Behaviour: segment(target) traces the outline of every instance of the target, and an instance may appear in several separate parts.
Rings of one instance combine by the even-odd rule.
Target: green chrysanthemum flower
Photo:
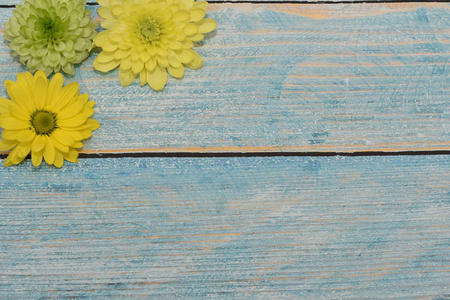
[[[20,58],[20,62],[28,67],[29,71],[43,70],[48,77],[53,72],[63,71],[68,74],[73,75],[74,71],[74,64],[79,63],[87,58],[93,44],[93,39],[96,34],[95,30],[98,24],[90,19],[90,11],[86,9],[86,0],[24,0],[23,5],[17,5],[13,11],[13,15],[5,24],[4,39],[10,41],[9,46]]]

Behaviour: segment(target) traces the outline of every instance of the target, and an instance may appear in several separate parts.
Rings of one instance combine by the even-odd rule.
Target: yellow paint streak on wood
[[[300,46],[307,45],[316,45],[333,46],[338,45],[339,42],[324,42],[315,40],[313,41],[297,42],[299,41],[287,41],[283,40],[276,42],[252,43],[247,43],[245,47],[254,47],[275,46],[280,45],[278,46],[296,45]],[[436,43],[436,40],[423,40],[419,41],[411,41],[389,42],[366,43],[364,42],[346,42],[345,45],[348,46],[369,46],[392,45],[410,45],[423,44]],[[208,48],[212,49],[228,48],[226,49],[233,48],[233,47],[238,48],[242,47],[242,44],[227,44],[225,45],[212,45]],[[439,42],[445,44],[450,42],[449,40],[443,39]],[[216,57],[210,57],[207,59],[221,59]],[[253,67],[258,64],[252,64],[252,68]],[[214,68],[216,66],[209,66],[210,68]],[[221,66],[217,66],[218,68],[223,67]],[[266,66],[268,63],[265,63]],[[234,65],[230,65],[229,67]]]
[[[291,35],[308,34],[323,34],[323,31],[303,30],[293,30],[271,29],[259,29],[248,32],[253,35],[270,34],[281,34],[286,35],[293,34]],[[391,36],[409,34],[414,35],[427,33],[423,31],[412,30],[414,29],[408,30],[406,29],[398,32],[388,32],[390,31],[382,32],[377,32],[376,35],[383,35],[383,34]],[[361,35],[361,32],[357,31],[327,31],[326,34],[339,35],[343,35],[347,36],[352,35]],[[450,30],[446,29],[443,29],[439,31],[443,34],[449,34]]]
[[[344,145],[317,145],[295,146],[247,146],[243,147],[235,146],[211,147],[196,147],[174,148],[170,147],[156,148],[115,149],[83,150],[79,153],[97,153],[101,154],[114,153],[229,153],[227,152],[240,153],[267,152],[287,152],[291,151],[306,152],[306,151],[325,152],[336,151],[344,153],[357,153],[371,151],[395,152],[408,150],[411,151],[429,151],[450,150],[450,141],[434,141],[432,142],[426,142],[431,146],[416,146],[421,142],[403,142],[381,143],[369,145],[360,144]]]
[[[306,53],[302,54],[298,53],[290,53],[293,55],[299,55],[307,57],[369,57],[389,57],[393,56],[397,57],[410,56],[446,56],[450,55],[450,53],[431,52],[417,53],[416,52],[412,53],[366,53],[349,52],[345,53],[328,54],[320,53],[315,54],[313,53]],[[214,60],[223,60],[238,59],[251,58],[255,58],[278,57],[276,56],[285,57],[288,53],[270,53],[272,54],[249,55],[245,55],[221,57],[211,57],[207,59]],[[197,79],[203,79],[203,77],[197,77]],[[243,63],[242,66],[249,66]],[[416,76],[419,77],[424,77],[422,76]],[[240,66],[239,64],[235,66]]]
[[[293,4],[281,5],[273,4],[267,7],[267,9],[288,14],[296,15],[313,19],[327,19],[350,18],[364,17],[396,12],[404,12],[413,11],[423,7],[437,9],[449,9],[450,5],[446,3],[375,3],[353,4],[322,5],[301,5]],[[350,6],[353,9],[349,9]]]
[[[404,76],[395,76],[389,75],[391,76],[378,75],[364,76],[344,75],[328,75],[324,76],[320,75],[313,75],[295,74],[291,74],[286,76],[289,78],[303,78],[314,79],[335,78],[345,78],[349,79],[370,78],[393,78],[400,77],[404,78]],[[418,76],[409,76],[406,78],[423,78],[428,76],[422,76],[416,75]]]
[[[140,240],[151,239],[163,239],[172,238],[195,237],[221,237],[240,236],[244,234],[242,233],[214,233],[210,234],[194,234],[178,235],[156,236],[149,236],[145,237],[137,236],[115,237],[108,237],[93,239],[85,238],[84,241],[89,240],[116,240],[120,239],[121,240],[136,239]],[[69,242],[78,241],[82,239],[74,238],[72,239],[61,239],[55,240],[53,241],[60,242]],[[188,242],[200,242],[198,241],[185,241]]]
[[[396,66],[429,66],[429,63],[410,63],[406,64],[400,61],[394,61],[390,62],[382,63],[378,64],[370,62],[356,62],[354,63],[350,62],[346,62],[346,64],[339,63],[323,62],[301,62],[295,65],[297,66],[302,67],[322,67],[326,68],[335,67],[341,68],[342,67],[350,67],[354,66],[363,67],[373,67]],[[442,65],[450,65],[450,63],[446,63],[433,63],[433,66]]]

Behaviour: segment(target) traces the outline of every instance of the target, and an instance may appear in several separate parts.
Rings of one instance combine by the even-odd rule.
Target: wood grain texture
[[[196,298],[200,297],[294,299],[327,299],[334,298],[377,299],[395,298],[412,299],[447,299],[450,294],[449,275],[450,237],[450,156],[399,156],[395,157],[249,158],[156,158],[84,159],[78,164],[69,164],[62,170],[46,167],[35,169],[29,163],[0,170],[0,296],[14,299],[75,297],[79,298],[120,297]]]
[[[449,89],[450,11],[448,4],[427,4],[301,5],[222,4],[210,6],[208,16],[217,20],[219,27],[197,50],[204,58],[205,66],[197,71],[188,70],[183,80],[171,79],[163,92],[154,92],[147,86],[143,88],[136,82],[128,88],[120,87],[117,70],[104,75],[92,69],[92,63],[96,53],[76,70],[76,76],[67,81],[79,81],[83,92],[88,92],[97,103],[95,118],[103,125],[86,144],[84,152],[160,152],[183,151],[193,152],[238,151],[308,151],[427,150],[450,149]],[[24,70],[11,56],[5,43],[0,43],[0,81],[14,78],[16,73]],[[5,21],[11,13],[11,9],[0,9],[0,22]],[[5,88],[0,86],[0,96],[6,96]]]
[[[327,1],[319,0],[213,0],[207,2],[218,3],[226,3],[253,2],[257,3],[264,2],[277,3],[277,2],[281,3],[286,2],[310,3],[323,2],[346,2],[350,3],[355,2],[361,2],[361,0],[325,0]],[[23,3],[23,0],[1,0],[0,5],[7,6],[19,4]],[[365,2],[373,3],[382,2],[400,2],[397,0],[366,0]],[[88,5],[93,5],[98,4],[96,1],[87,0]],[[437,0],[437,2],[443,2],[443,0]]]

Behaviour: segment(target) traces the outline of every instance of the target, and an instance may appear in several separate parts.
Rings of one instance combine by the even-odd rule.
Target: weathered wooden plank
[[[222,297],[328,299],[332,298],[383,299],[394,297],[400,298],[443,299],[449,296],[450,214],[450,156],[391,156],[387,157],[195,158],[152,158],[84,159],[78,164],[69,164],[63,169],[44,167],[35,170],[29,163],[0,170],[0,298],[58,298],[65,297],[90,298],[124,296],[128,298],[153,296],[167,298]]]
[[[280,3],[287,2],[309,3],[322,2],[346,2],[350,3],[355,2],[362,2],[362,0],[325,0],[327,1],[319,0],[265,0],[213,0],[207,2],[216,3],[225,3],[254,2],[258,3],[263,2],[269,2],[273,3],[280,2]],[[23,0],[2,0],[0,5],[7,6],[19,4],[23,3]],[[366,0],[365,3],[390,2],[398,2],[398,0]],[[91,1],[87,0],[88,5],[95,5],[98,3],[95,1]],[[442,0],[438,0],[435,2],[445,2]]]
[[[126,89],[119,86],[117,70],[103,75],[92,69],[93,56],[76,70],[76,76],[68,81],[79,80],[83,92],[89,93],[98,102],[96,116],[102,126],[86,144],[85,152],[256,151],[314,151],[425,150],[450,149],[449,91],[450,15],[449,4],[410,4],[296,5],[217,4],[210,6],[208,15],[218,21],[219,27],[198,49],[205,61],[205,66],[196,72],[188,70],[183,80],[171,79],[163,92],[157,93],[147,87],[141,88],[137,82]],[[13,61],[5,44],[0,43],[0,81],[13,78],[23,68]],[[0,21],[6,21],[11,9],[0,9]],[[5,89],[0,87],[0,96],[5,96]]]

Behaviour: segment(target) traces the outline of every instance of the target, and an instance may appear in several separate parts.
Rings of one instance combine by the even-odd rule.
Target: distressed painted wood
[[[213,0],[208,2],[215,3],[219,3],[254,2],[258,3],[263,2],[268,2],[272,3],[281,2],[279,3],[286,2],[311,3],[320,2],[350,2],[348,3],[357,2],[361,2],[361,0],[325,0],[327,1],[319,0],[291,0],[287,1],[283,0]],[[0,5],[7,6],[19,4],[23,3],[23,0],[2,0]],[[369,3],[386,2],[398,2],[398,0],[368,0],[364,1]],[[95,1],[91,1],[87,0],[88,5],[95,5],[98,3]],[[438,0],[435,2],[443,2],[443,0]]]
[[[183,151],[191,152],[230,151],[343,151],[450,150],[449,92],[450,14],[449,4],[416,4],[299,5],[273,4],[212,4],[207,14],[218,21],[219,27],[198,49],[205,61],[205,66],[199,71],[188,70],[183,80],[170,79],[165,91],[159,93],[139,86],[138,82],[127,88],[119,87],[118,70],[104,75],[93,70],[92,63],[95,55],[77,68],[75,77],[67,81],[80,81],[82,92],[91,93],[91,98],[97,101],[96,119],[103,125],[86,144],[84,152],[160,152]],[[24,70],[17,62],[12,60],[5,43],[0,43],[0,81],[14,78],[16,73]],[[12,9],[0,9],[0,21],[4,22],[9,16]],[[5,88],[1,86],[0,96],[6,96]]]
[[[153,158],[85,159],[78,164],[69,164],[63,169],[44,167],[35,170],[30,163],[0,170],[0,295],[15,299],[75,297],[79,298],[118,297],[135,298],[142,297],[185,298],[212,297],[260,299],[337,299],[341,298],[370,299],[402,298],[407,299],[447,299],[450,294],[449,258],[450,254],[450,156],[400,156],[396,157],[246,158]]]
[[[450,215],[450,156],[400,156],[394,157],[156,158],[82,159],[79,164],[67,164],[63,169],[31,167],[30,161],[0,171],[0,298],[183,298],[238,298],[265,299],[396,298],[449,299]],[[449,4],[424,3],[388,4],[353,5],[211,4],[208,14],[218,21],[219,28],[198,48],[205,61],[204,69],[188,72],[182,81],[172,79],[162,94],[134,85],[126,89],[119,87],[116,71],[103,75],[91,70],[95,55],[77,69],[77,76],[66,81],[76,81],[97,103],[96,117],[103,125],[86,144],[84,152],[122,152],[297,151],[450,150],[449,89]],[[24,69],[12,59],[4,42],[0,43],[0,82],[13,77]],[[12,9],[0,8],[0,24],[8,18]],[[3,0],[1,5],[16,4],[17,0]],[[0,87],[0,96],[6,96],[4,87]]]

